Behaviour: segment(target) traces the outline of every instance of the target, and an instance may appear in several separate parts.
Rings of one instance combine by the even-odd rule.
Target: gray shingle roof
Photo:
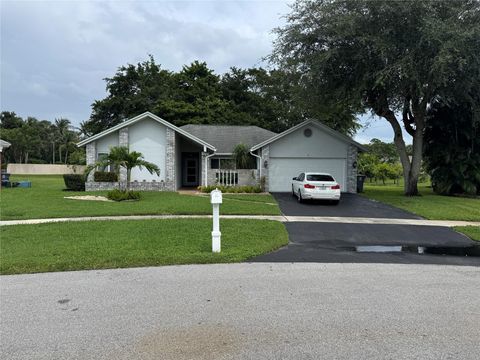
[[[255,126],[243,126],[221,125],[204,125],[189,124],[179,127],[182,129],[208,143],[212,145],[217,149],[217,153],[232,153],[235,146],[241,143],[245,144],[251,147],[264,141],[276,135],[274,132]]]

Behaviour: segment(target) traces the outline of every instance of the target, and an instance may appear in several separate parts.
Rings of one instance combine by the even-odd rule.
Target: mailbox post
[[[220,252],[221,248],[221,236],[219,218],[219,208],[222,201],[222,193],[219,189],[215,189],[210,193],[211,197],[211,202],[213,209],[213,220],[212,241],[212,252]]]

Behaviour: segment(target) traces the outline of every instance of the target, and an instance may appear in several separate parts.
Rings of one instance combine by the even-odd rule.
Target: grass
[[[454,228],[455,230],[464,234],[473,240],[478,241],[480,242],[480,226],[463,226],[461,227],[456,227]]]
[[[86,195],[90,194],[97,195],[106,195],[106,192],[77,192],[61,191],[65,188],[62,176],[12,176],[13,181],[17,180],[28,179],[32,181],[32,188],[3,188],[0,197],[0,220],[7,220],[41,218],[75,217],[88,216],[129,215],[180,214],[212,214],[211,206],[208,196],[181,195],[173,192],[141,192],[142,198],[139,202],[121,202],[117,203],[64,199],[65,196]],[[280,211],[273,197],[267,194],[259,194],[257,195],[226,195],[220,209],[222,214],[248,215],[280,215]]]
[[[93,221],[87,224],[76,222],[7,226],[0,228],[0,274],[13,274],[75,270],[151,266],[180,264],[194,264],[240,262],[278,248],[288,243],[288,235],[283,224],[279,222],[262,220],[237,220],[225,219],[221,221],[222,243],[222,251],[215,254],[211,252],[211,220],[203,219],[171,219],[163,220]]]
[[[444,196],[435,194],[428,183],[419,184],[419,191],[422,196],[410,197],[403,196],[403,186],[393,185],[373,185],[366,182],[363,196],[412,212],[427,219],[436,220],[451,220],[480,221],[480,199],[460,197]]]

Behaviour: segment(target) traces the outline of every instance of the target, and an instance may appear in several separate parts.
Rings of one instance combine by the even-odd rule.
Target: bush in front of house
[[[128,190],[123,190],[115,189],[110,191],[107,194],[107,198],[114,201],[139,200],[141,197],[140,192],[136,191]]]
[[[208,186],[202,186],[198,187],[199,190],[204,193],[209,193],[212,191],[216,189],[220,190],[223,193],[261,193],[262,191],[261,187],[259,186],[227,186],[215,185],[212,185]]]
[[[116,182],[118,181],[118,177],[116,173],[112,172],[99,171],[95,171],[94,174],[94,181],[97,182]]]
[[[85,176],[81,174],[64,174],[63,177],[65,185],[67,189],[67,190],[78,191],[85,191]]]

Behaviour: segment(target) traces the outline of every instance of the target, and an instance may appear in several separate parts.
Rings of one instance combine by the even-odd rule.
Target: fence
[[[233,170],[217,170],[215,174],[216,184],[224,186],[233,186],[238,185],[239,180],[239,176],[237,171]]]
[[[85,165],[71,165],[49,164],[31,164],[9,163],[7,167],[7,173],[25,175],[40,175],[81,174],[85,171]]]

